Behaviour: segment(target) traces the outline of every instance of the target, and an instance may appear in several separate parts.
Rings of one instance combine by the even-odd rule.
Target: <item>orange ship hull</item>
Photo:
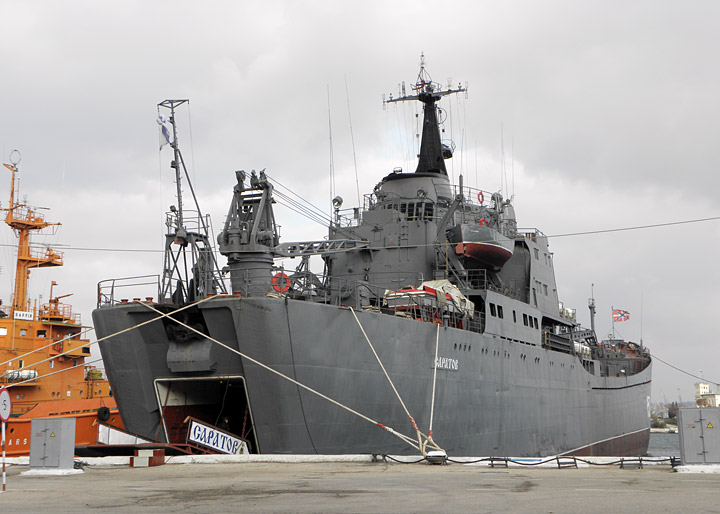
[[[120,428],[123,428],[114,398],[96,398],[96,399],[44,402],[20,417],[12,418],[7,422],[6,431],[6,455],[10,457],[28,456],[30,451],[31,431],[32,418],[75,418],[76,422],[75,433],[75,446],[97,444],[97,427],[100,422]],[[109,412],[101,410],[106,407]]]

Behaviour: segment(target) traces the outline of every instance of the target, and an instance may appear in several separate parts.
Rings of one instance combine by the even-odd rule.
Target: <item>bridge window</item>
[[[491,303],[489,304],[490,308],[490,312],[493,317],[496,317],[497,315],[496,308],[495,304]]]
[[[434,216],[434,206],[431,202],[426,202],[422,205],[424,206],[423,211],[423,215],[425,220],[432,220]]]
[[[498,317],[502,319],[504,317],[503,312],[503,307],[500,305],[497,306],[498,312]]]

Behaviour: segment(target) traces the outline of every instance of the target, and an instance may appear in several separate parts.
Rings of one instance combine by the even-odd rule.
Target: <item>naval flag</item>
[[[158,115],[157,122],[159,124],[160,134],[159,132],[160,145],[159,147],[161,151],[165,145],[170,143],[170,137],[169,132],[165,124],[165,120],[162,115]]]
[[[613,308],[612,310],[613,322],[618,322],[625,321],[629,320],[631,314],[627,311],[619,309],[615,309]]]

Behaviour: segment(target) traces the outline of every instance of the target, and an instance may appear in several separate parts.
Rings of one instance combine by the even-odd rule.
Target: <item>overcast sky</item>
[[[711,1],[673,2],[654,1],[330,2],[50,1],[0,0],[0,158],[7,163],[13,149],[21,150],[21,194],[62,226],[56,235],[36,240],[65,246],[66,265],[62,269],[34,271],[30,292],[47,302],[51,278],[59,283],[56,294],[75,293],[70,300],[89,325],[98,280],[160,272],[164,213],[175,200],[169,149],[158,154],[157,103],[167,98],[190,98],[190,105],[178,111],[180,142],[203,210],[211,214],[218,232],[230,201],[235,169],[261,169],[323,210],[330,210],[330,118],[337,192],[352,206],[363,195],[394,167],[414,170],[412,119],[416,106],[396,104],[383,111],[382,94],[396,93],[399,82],[414,83],[422,51],[434,81],[468,84],[468,97],[446,98],[446,133],[458,146],[449,172],[472,186],[513,195],[520,227],[536,227],[549,236],[718,217],[720,117],[719,3]],[[720,352],[717,347],[720,220],[659,228],[551,238],[560,297],[589,326],[587,303],[594,283],[599,336],[611,331],[611,305],[631,312],[631,320],[615,326],[621,337],[646,344],[657,357],[689,372],[720,382]],[[692,399],[694,379],[655,360],[652,399]],[[323,227],[281,208],[277,211],[284,241],[319,239],[327,235]],[[0,230],[0,293],[9,300],[13,275],[13,233],[7,228]],[[9,172],[0,176],[0,185],[9,184]]]

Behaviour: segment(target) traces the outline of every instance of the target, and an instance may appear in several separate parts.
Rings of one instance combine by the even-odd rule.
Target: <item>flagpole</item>
[[[614,306],[611,306],[612,327],[612,338],[613,340],[616,338],[615,335],[615,321],[614,310]]]

